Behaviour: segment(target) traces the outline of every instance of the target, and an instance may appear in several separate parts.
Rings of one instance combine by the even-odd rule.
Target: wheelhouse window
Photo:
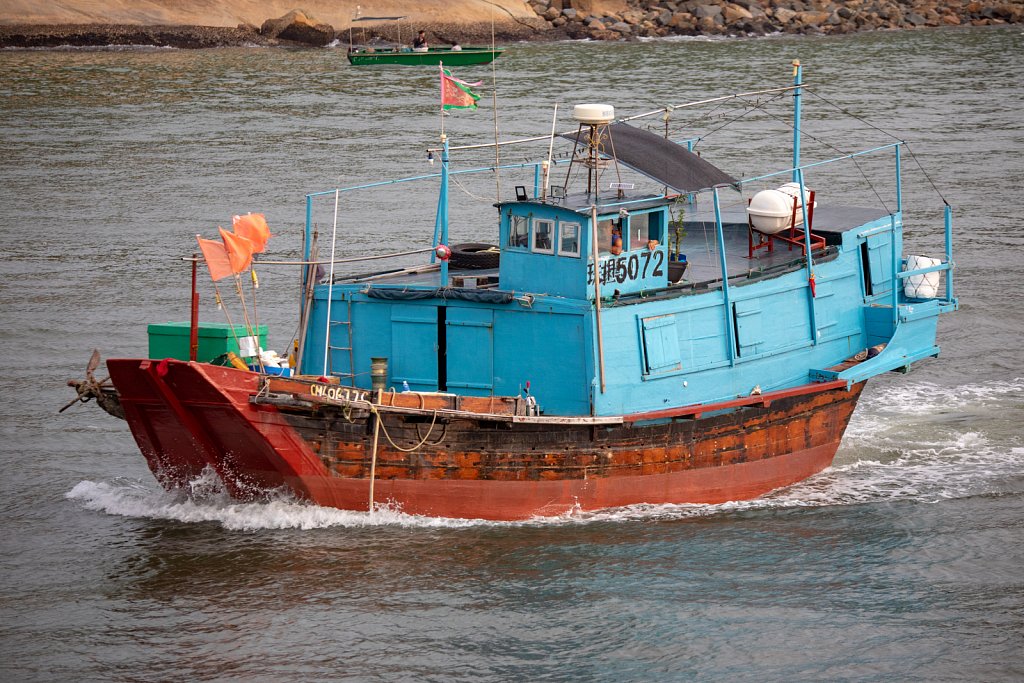
[[[508,246],[526,248],[529,246],[529,239],[528,222],[527,217],[518,215],[510,215]]]
[[[649,227],[649,214],[644,213],[642,214],[631,214],[629,222],[631,236],[630,243],[636,247],[645,246],[651,237]]]
[[[623,238],[623,249],[626,246],[625,237],[622,232],[622,219],[618,218],[616,219],[610,219],[600,220],[598,224],[598,244],[600,253],[609,253],[616,237]]]
[[[533,251],[536,252],[554,254],[554,221],[549,219],[534,219],[533,224]]]
[[[644,213],[631,215],[629,223],[630,227],[631,245],[635,248],[646,247],[650,239],[662,244],[665,240],[663,227],[663,213],[655,212]]]
[[[559,226],[559,243],[558,254],[564,256],[579,257],[580,253],[580,239],[581,227],[579,223],[568,223],[562,222]]]

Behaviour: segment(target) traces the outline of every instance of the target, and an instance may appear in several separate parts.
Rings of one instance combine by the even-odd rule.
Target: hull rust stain
[[[376,502],[392,502],[409,514],[496,519],[517,519],[641,503],[716,503],[754,497],[813,475],[830,465],[864,383],[793,395],[704,416],[651,424],[551,425],[383,412],[374,479]],[[180,362],[167,363],[163,376],[154,371],[157,362],[124,359],[107,361],[119,389],[131,430],[151,469],[165,488],[185,488],[206,466],[214,466],[232,496],[245,501],[282,487],[316,504],[355,510],[368,510],[374,414],[369,411],[325,404],[285,409],[253,401],[260,388],[258,375],[226,368]]]

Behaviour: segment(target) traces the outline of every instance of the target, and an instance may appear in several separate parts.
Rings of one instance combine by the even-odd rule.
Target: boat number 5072
[[[616,282],[620,284],[630,281],[647,278],[649,274],[655,277],[664,275],[664,268],[665,252],[645,250],[599,261],[601,284]],[[588,284],[593,284],[594,278],[593,262],[588,265]]]

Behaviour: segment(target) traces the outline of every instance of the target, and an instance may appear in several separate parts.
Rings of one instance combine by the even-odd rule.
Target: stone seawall
[[[918,29],[934,27],[969,25],[977,26],[1024,22],[1024,2],[983,2],[976,0],[849,0],[842,2],[823,0],[738,0],[731,1],[701,0],[631,0],[613,3],[590,0],[530,0],[534,11],[548,22],[551,27],[571,38],[610,40],[677,35],[763,35],[772,33],[837,34],[884,29]]]

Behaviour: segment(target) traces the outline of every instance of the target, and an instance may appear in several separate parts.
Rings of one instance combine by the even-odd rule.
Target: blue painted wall
[[[580,299],[594,297],[591,237],[593,233],[591,215],[560,206],[529,202],[503,204],[499,233],[502,255],[500,267],[499,286],[505,290],[533,292]],[[668,251],[664,236],[668,212],[667,205],[635,212],[624,220],[624,252],[619,255],[609,254],[610,236],[602,235],[609,243],[600,245],[598,269],[602,284],[602,296],[623,295],[666,286],[668,279]],[[553,254],[538,252],[533,226],[536,220],[551,220],[555,225]],[[580,248],[578,257],[559,254],[562,232],[566,224],[580,226]],[[530,241],[524,246],[513,245],[509,236],[513,216],[526,217]],[[659,243],[655,250],[648,249],[646,240],[637,240],[635,230],[629,230],[634,216],[648,220],[650,233]],[[613,213],[599,213],[597,222],[620,221],[617,207]]]
[[[533,298],[492,305],[451,299],[398,301],[370,298],[360,291],[365,285],[334,285],[331,318],[337,323],[352,322],[351,343],[348,324],[332,324],[331,357],[334,372],[357,386],[369,388],[370,357],[387,357],[390,364],[389,385],[400,389],[404,381],[416,390],[437,391],[445,379],[447,391],[471,395],[522,395],[527,383],[547,415],[616,415],[717,401],[804,384],[812,371],[829,368],[869,346],[889,340],[893,333],[892,221],[886,218],[843,233],[840,253],[833,260],[815,264],[814,330],[806,270],[731,286],[728,309],[721,290],[645,299],[605,301],[602,308],[605,392],[600,391],[595,312],[585,281],[585,260],[503,247],[501,288],[532,291]],[[309,374],[322,374],[327,285],[317,286],[302,371]],[[549,219],[587,222],[580,214],[546,206]],[[581,255],[587,252],[589,228],[582,227]],[[896,215],[896,249],[901,250],[900,217]],[[507,240],[508,212],[502,220],[502,240]],[[933,338],[914,340],[924,348],[935,342]],[[924,336],[935,326],[918,325]],[[349,345],[355,368],[349,367]]]

